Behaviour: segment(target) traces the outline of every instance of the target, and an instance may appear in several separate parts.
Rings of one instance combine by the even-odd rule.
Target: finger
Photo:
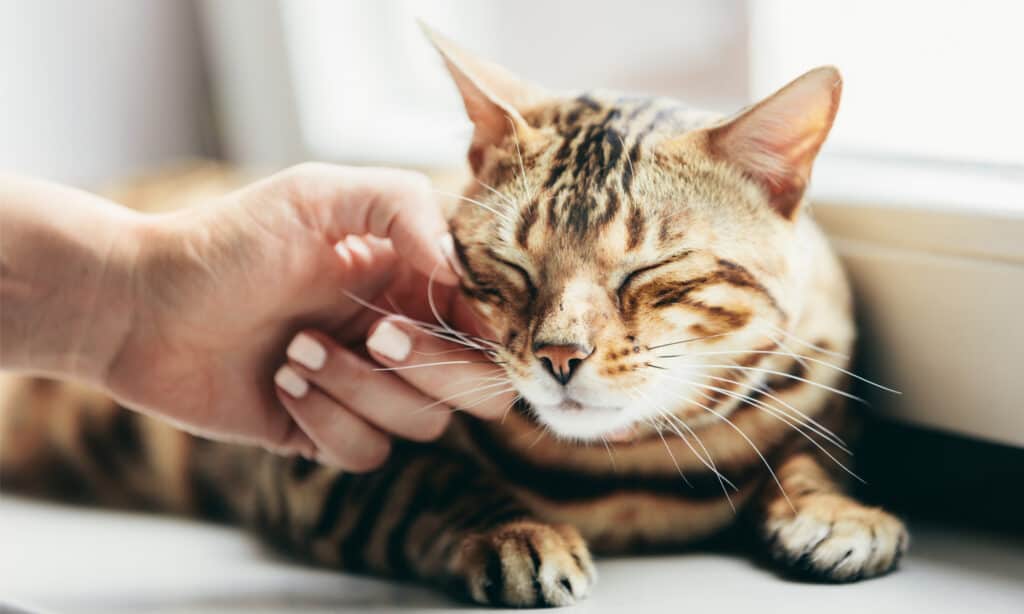
[[[312,386],[289,366],[285,365],[278,370],[275,376],[278,398],[306,434],[317,446],[316,460],[354,472],[364,472],[377,468],[386,460],[391,448],[390,439],[318,389]]]
[[[325,334],[309,329],[296,335],[286,351],[291,365],[299,375],[326,393],[335,400],[377,428],[401,437],[418,441],[429,441],[441,436],[450,421],[451,409],[445,404],[427,396],[395,375],[376,370],[377,366],[339,346]]]
[[[502,368],[490,361],[483,352],[467,349],[461,345],[436,338],[397,318],[383,318],[372,330],[366,345],[372,356],[404,380],[428,396],[446,400],[454,407],[484,418],[495,418],[503,415],[511,406],[516,396],[514,387]]]
[[[296,200],[333,242],[349,235],[372,235],[393,240],[396,250],[406,261],[426,275],[434,274],[437,281],[450,285],[458,284],[457,262],[451,237],[440,206],[432,193],[429,178],[419,173],[395,169],[346,167],[319,163],[306,163],[285,171],[279,176]]]

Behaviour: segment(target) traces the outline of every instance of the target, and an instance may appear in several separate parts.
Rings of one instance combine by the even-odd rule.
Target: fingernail
[[[460,277],[464,276],[465,272],[456,254],[454,246],[454,240],[451,233],[446,233],[439,241],[439,245],[442,253],[455,274]]]
[[[309,386],[305,379],[300,376],[294,369],[287,365],[280,368],[274,376],[274,380],[277,385],[292,397],[298,399],[304,397],[308,391]]]
[[[326,350],[321,343],[311,336],[305,333],[299,333],[292,341],[289,345],[286,352],[288,357],[311,370],[319,370],[325,363],[327,355]]]
[[[372,351],[396,362],[404,361],[410,355],[412,343],[408,335],[389,321],[385,320],[378,325],[374,332],[367,340],[367,347]]]

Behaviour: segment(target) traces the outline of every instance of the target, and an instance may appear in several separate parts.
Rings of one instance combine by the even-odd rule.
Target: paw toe
[[[552,527],[538,523],[519,521],[467,538],[453,564],[454,574],[462,577],[469,595],[474,601],[488,605],[526,607],[537,606],[544,607],[572,605],[586,596],[595,578],[593,564],[582,540],[573,528]]]
[[[903,523],[893,516],[879,509],[868,508],[844,497],[799,502],[796,514],[770,522],[767,527],[772,556],[789,570],[804,578],[835,582],[848,582],[882,575],[894,569],[905,551],[909,540]]]

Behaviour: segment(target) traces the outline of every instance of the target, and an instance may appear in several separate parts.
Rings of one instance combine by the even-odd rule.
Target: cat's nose
[[[534,353],[540,360],[545,369],[562,385],[567,385],[583,362],[587,358],[593,353],[593,348],[589,348],[576,344],[559,345],[555,344],[537,344],[534,348]]]

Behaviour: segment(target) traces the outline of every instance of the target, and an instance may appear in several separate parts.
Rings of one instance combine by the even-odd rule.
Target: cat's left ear
[[[735,164],[748,176],[764,188],[774,209],[785,218],[794,219],[809,181],[813,163],[832,126],[838,108],[842,87],[842,80],[837,68],[830,66],[823,66],[807,72],[762,101],[723,123],[698,133],[702,145],[711,156]]]
[[[522,117],[522,112],[542,101],[547,95],[543,89],[522,80],[502,67],[472,55],[432,29],[421,21],[420,25],[425,34],[441,55],[462,97],[467,113],[475,128],[468,157],[474,173],[480,170],[484,153],[488,147],[500,144],[509,136],[525,141],[533,136],[534,130]]]

